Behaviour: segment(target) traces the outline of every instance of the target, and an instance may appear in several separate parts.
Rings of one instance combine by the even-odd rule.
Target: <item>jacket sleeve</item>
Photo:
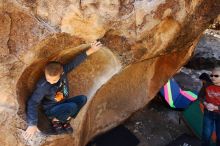
[[[203,85],[199,92],[198,97],[199,101],[203,103],[205,100],[206,90],[205,90],[207,87],[206,83],[205,85]]]
[[[29,99],[27,105],[27,122],[29,126],[33,126],[34,124],[36,127],[38,120],[38,106],[42,100],[45,94],[45,87],[41,86],[42,85],[37,85],[37,87],[35,91],[34,91],[32,95]]]
[[[87,55],[85,51],[84,52],[80,54],[75,57],[68,63],[64,65],[64,72],[67,73],[74,69],[76,67],[81,63],[87,58]]]

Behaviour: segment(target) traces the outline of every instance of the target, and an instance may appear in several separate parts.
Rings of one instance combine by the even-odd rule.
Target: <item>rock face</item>
[[[220,49],[219,51],[220,43],[220,31],[214,31],[210,33],[203,36],[197,46],[193,57],[187,65],[187,67],[192,69],[199,70],[211,70],[213,69],[215,65],[220,65]]]
[[[41,0],[0,0],[0,47],[1,53],[0,60],[0,86],[1,90],[0,95],[0,132],[2,133],[0,137],[0,145],[7,145],[5,146],[30,144],[33,145],[65,145],[84,146],[93,137],[117,125],[125,120],[134,112],[147,104],[154,96],[160,88],[167,80],[171,76],[182,66],[189,60],[202,33],[217,16],[220,12],[220,0],[196,0],[192,1],[186,0],[141,0],[91,0],[87,1],[73,0],[53,0],[49,1]],[[86,61],[69,74],[71,96],[82,94],[87,95],[89,99],[87,103],[75,119],[71,123],[75,130],[73,135],[49,136],[40,136],[27,143],[22,140],[21,133],[26,128],[25,115],[26,103],[34,88],[37,81],[43,74],[43,69],[46,63],[51,60],[56,60],[65,63],[77,54],[89,47],[87,43],[100,38],[105,46],[103,49],[89,57]],[[45,117],[40,114],[38,127],[43,131],[47,130],[47,123]]]

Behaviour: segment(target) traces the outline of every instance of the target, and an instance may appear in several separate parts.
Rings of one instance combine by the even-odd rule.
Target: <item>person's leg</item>
[[[216,129],[215,128],[216,132],[217,140],[216,142],[216,146],[220,146],[220,113],[216,113],[216,119],[215,123]]]
[[[87,101],[87,97],[83,95],[82,95],[67,99],[63,102],[53,107],[45,112],[50,119],[53,119],[52,122],[53,125],[53,121],[55,118],[59,120],[59,122],[62,122],[64,128],[68,133],[72,133],[73,131],[73,130],[70,124],[71,117],[75,117],[86,102]],[[57,121],[55,121],[55,128],[56,126]],[[59,126],[61,125],[59,124],[58,124]]]
[[[76,104],[78,108],[75,112],[76,113],[72,112],[71,117],[76,117],[76,116],[80,110],[85,104],[87,101],[87,97],[83,95],[78,95],[80,96],[77,96],[70,98],[65,101],[65,103],[75,103]]]
[[[78,111],[78,106],[74,103],[63,103],[59,104],[53,107],[49,110],[48,115],[50,117],[55,118],[62,122],[65,122],[69,116],[70,116]]]
[[[207,110],[204,110],[203,124],[202,135],[202,146],[208,146],[210,145],[210,141],[214,126],[214,124],[213,113]]]
[[[63,133],[64,131],[64,129],[67,133],[71,133],[73,132],[73,128],[71,126],[69,122],[70,122],[69,116],[70,118],[71,116],[71,115],[76,113],[78,110],[78,108],[76,104],[72,102],[67,103],[63,102],[53,107],[49,110],[45,112],[51,120],[52,125],[55,131],[59,134]]]

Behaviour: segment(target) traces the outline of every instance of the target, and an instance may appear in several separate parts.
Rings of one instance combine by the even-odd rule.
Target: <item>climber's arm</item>
[[[68,72],[72,70],[84,61],[87,57],[88,56],[94,53],[100,49],[102,45],[100,42],[94,41],[96,42],[91,43],[91,48],[75,57],[73,60],[68,63],[64,65],[64,72],[68,73]]]
[[[38,85],[37,88],[32,95],[29,100],[27,104],[27,119],[28,127],[25,132],[23,136],[27,140],[33,137],[37,131],[39,131],[37,127],[38,117],[38,106],[43,98],[45,94],[45,87],[41,86],[43,85]]]
[[[199,92],[198,97],[198,99],[201,103],[206,104],[205,99],[205,90],[207,86],[205,85],[203,85]]]
[[[87,57],[87,56],[86,52],[84,52],[78,55],[69,62],[70,63],[65,64],[63,68],[64,68],[64,72],[67,73],[74,69],[76,67],[84,61]]]

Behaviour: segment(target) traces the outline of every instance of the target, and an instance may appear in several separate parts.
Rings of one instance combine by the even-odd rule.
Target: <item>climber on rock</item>
[[[83,52],[77,56],[71,61],[67,64],[63,65],[61,63],[54,61],[49,62],[45,67],[45,76],[41,78],[38,82],[35,90],[29,99],[27,103],[27,120],[28,126],[26,130],[23,135],[26,140],[30,139],[35,135],[38,130],[37,126],[38,120],[38,107],[41,103],[45,114],[51,122],[53,128],[57,134],[66,133],[72,133],[73,129],[70,124],[71,117],[76,117],[76,116],[80,110],[85,104],[87,100],[87,97],[83,95],[79,95],[68,99],[69,94],[69,90],[67,77],[67,73],[72,70],[82,62],[90,55],[94,53],[99,50],[102,46],[101,42],[96,41],[91,44],[91,48]]]

